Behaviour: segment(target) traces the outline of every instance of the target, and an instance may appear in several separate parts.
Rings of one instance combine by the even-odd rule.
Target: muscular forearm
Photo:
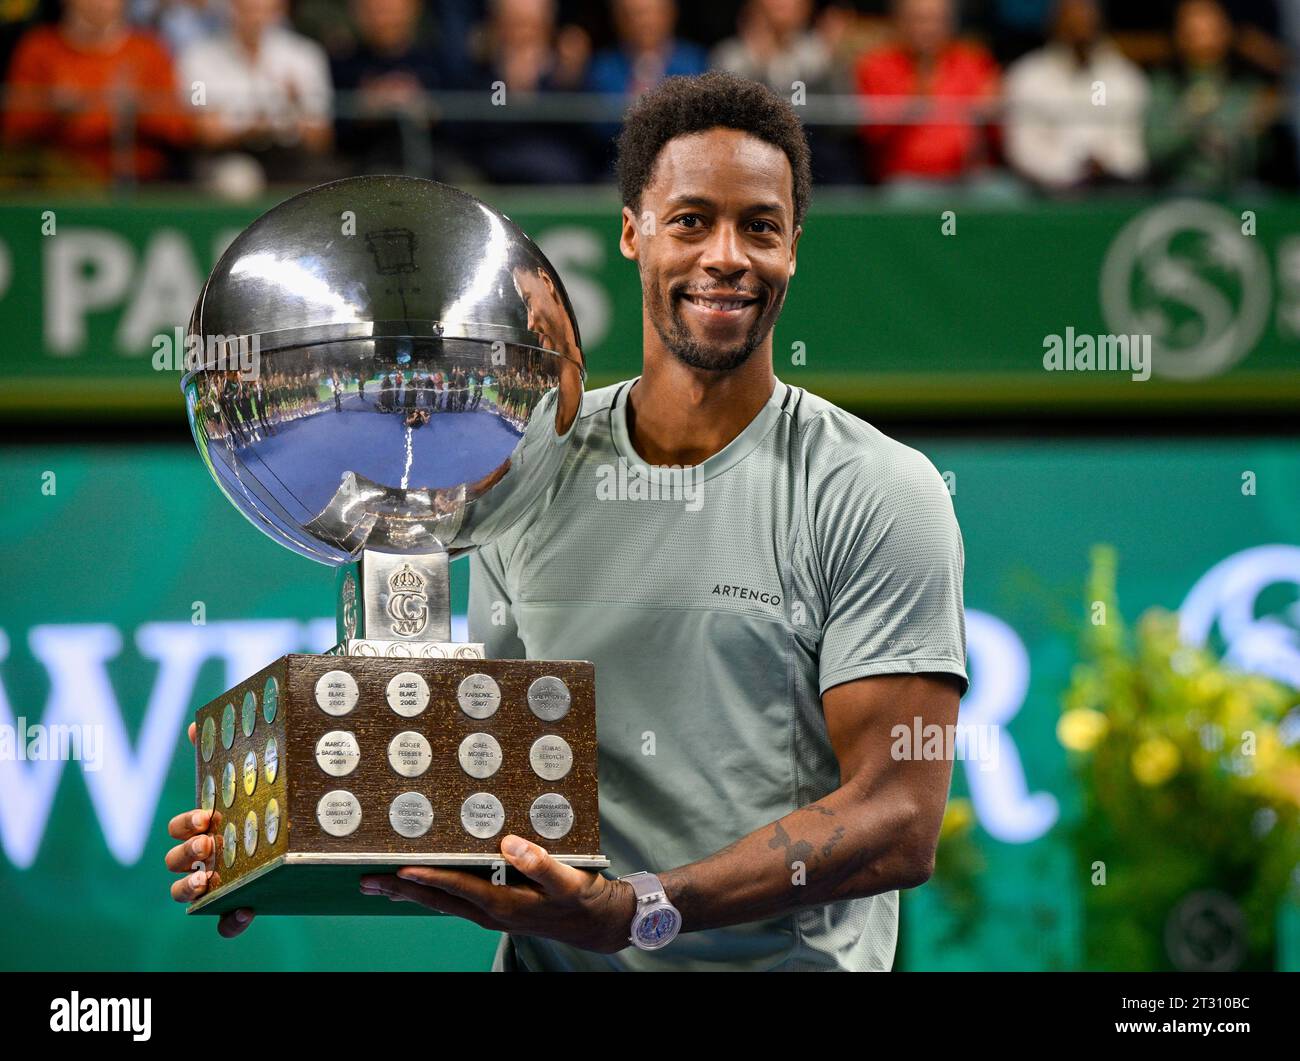
[[[763,919],[803,908],[920,885],[929,876],[933,847],[931,823],[917,806],[892,794],[874,797],[844,786],[831,794],[749,834],[706,859],[658,874],[670,901],[681,911],[684,933]]]

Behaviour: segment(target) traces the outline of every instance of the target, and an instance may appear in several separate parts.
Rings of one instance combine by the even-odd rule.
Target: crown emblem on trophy
[[[393,574],[389,580],[389,587],[394,592],[422,592],[426,581],[406,563],[402,568]]]
[[[411,638],[422,632],[427,622],[429,613],[427,600],[424,593],[425,579],[406,563],[388,579],[389,591],[388,613],[392,620],[392,631],[400,637]]]

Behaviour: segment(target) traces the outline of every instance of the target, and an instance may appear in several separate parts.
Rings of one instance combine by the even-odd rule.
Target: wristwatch
[[[633,918],[629,940],[640,949],[648,951],[661,949],[674,940],[681,928],[681,914],[667,898],[659,878],[652,873],[643,871],[617,878],[632,884],[638,905]]]

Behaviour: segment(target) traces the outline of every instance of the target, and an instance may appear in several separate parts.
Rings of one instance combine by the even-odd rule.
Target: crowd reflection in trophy
[[[203,378],[203,402],[214,414],[207,422],[209,435],[225,439],[242,448],[277,434],[288,423],[323,412],[371,411],[399,416],[408,429],[427,425],[433,415],[482,412],[491,412],[520,434],[543,396],[558,385],[558,377],[530,366],[505,369],[495,374],[481,367],[456,365],[449,368],[405,369],[396,366],[369,376],[344,376],[338,369],[297,372],[266,372],[254,379],[242,379],[238,373],[210,373]]]

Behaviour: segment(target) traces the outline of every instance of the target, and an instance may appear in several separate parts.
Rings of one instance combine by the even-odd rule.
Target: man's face
[[[235,30],[247,33],[258,33],[278,23],[283,19],[286,8],[286,0],[231,0],[231,20]]]
[[[638,214],[625,207],[621,252],[639,263],[645,311],[667,350],[681,362],[695,368],[723,372],[739,368],[770,333],[780,313],[794,266],[800,230],[794,226],[793,178],[789,162],[782,149],[738,130],[720,128],[673,138],[661,149],[650,181],[642,193]]]
[[[919,54],[932,55],[941,50],[952,38],[954,21],[951,0],[898,0],[896,8],[896,23],[899,34],[907,45]]]
[[[64,11],[83,25],[100,32],[105,32],[124,24],[125,0],[67,0]]]

